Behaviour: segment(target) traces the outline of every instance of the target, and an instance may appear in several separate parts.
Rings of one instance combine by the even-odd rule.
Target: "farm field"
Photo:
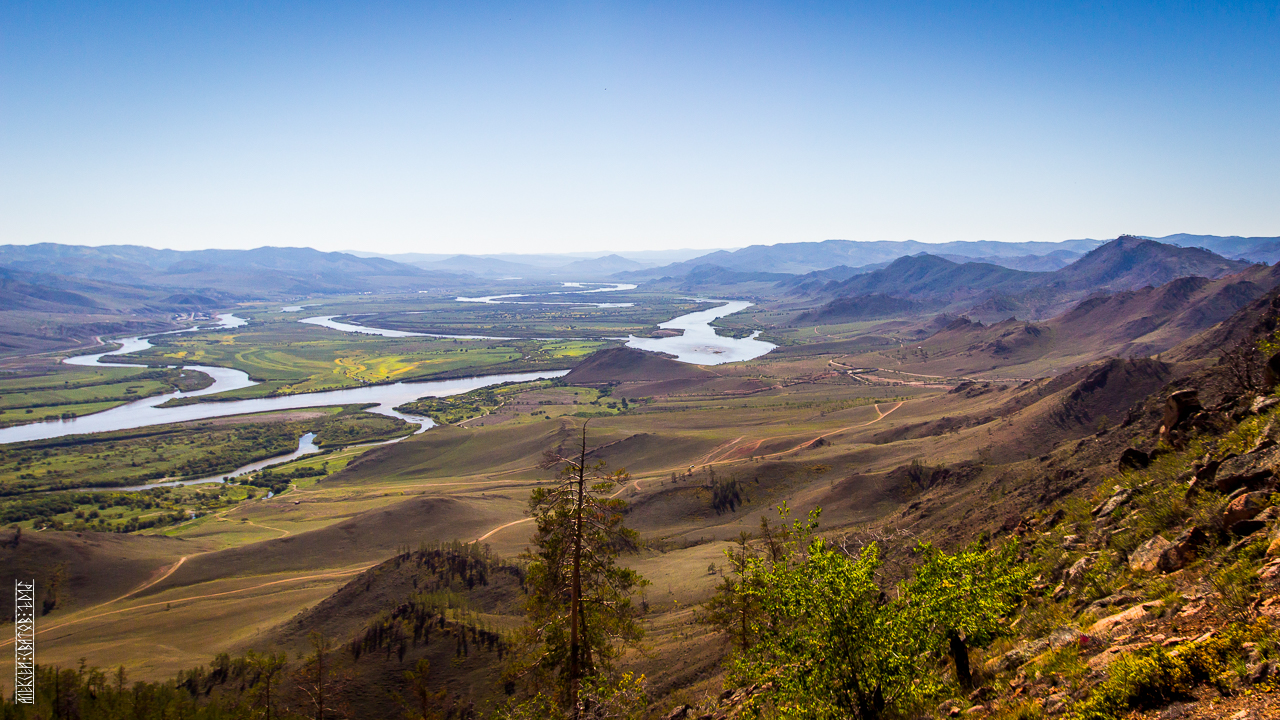
[[[176,391],[190,391],[206,387],[213,381],[202,373],[177,369],[95,368],[46,363],[36,369],[12,374],[0,374],[0,427],[42,420],[89,414],[121,405],[139,399]]]
[[[254,415],[244,415],[205,421],[155,426],[104,434],[70,436],[51,440],[11,444],[0,447],[0,481],[10,497],[50,490],[138,485],[156,481],[205,477],[229,471],[246,464],[296,450],[300,435],[316,432],[318,445],[336,447],[403,436],[415,427],[395,419],[361,412],[359,407],[329,407]]]

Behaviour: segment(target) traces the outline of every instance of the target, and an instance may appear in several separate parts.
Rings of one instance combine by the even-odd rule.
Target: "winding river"
[[[419,425],[418,433],[434,425],[430,418],[399,413],[393,408],[421,397],[440,397],[458,394],[490,385],[558,377],[567,374],[568,370],[493,375],[447,380],[373,385],[339,390],[230,401],[197,403],[167,408],[157,407],[172,399],[204,396],[250,387],[258,384],[242,371],[227,368],[187,365],[186,369],[207,373],[215,380],[210,387],[191,392],[174,392],[142,399],[107,410],[77,418],[33,423],[0,429],[0,444],[49,439],[71,435],[116,431],[169,423],[196,421],[236,415],[303,408],[353,404],[376,404],[366,411],[399,419]],[[146,338],[135,337],[117,340],[123,347],[113,351],[69,358],[65,362],[81,366],[118,365],[102,360],[111,356],[140,351],[151,346]]]
[[[572,295],[622,291],[635,289],[637,285],[626,283],[605,283],[602,287],[533,294],[507,294],[477,297],[457,297],[456,301],[461,302],[491,304],[554,305],[593,306],[599,308],[611,308],[632,307],[635,303],[607,303],[541,300],[516,300],[512,298],[535,298],[547,295]],[[562,282],[562,286],[568,288],[583,288],[592,283]]]
[[[412,332],[378,328],[351,323],[338,322],[334,320],[337,315],[304,318],[298,322],[310,324],[344,332],[375,335],[392,338],[415,337],[425,337],[461,339],[492,340],[507,340],[512,338],[475,335],[456,335]]]
[[[87,416],[0,428],[0,444],[51,439],[64,436],[108,432],[171,423],[196,421],[244,414],[349,404],[374,404],[368,411],[419,425],[418,433],[434,425],[430,418],[404,415],[393,408],[422,397],[455,395],[494,384],[560,377],[569,371],[518,373],[421,382],[409,382],[262,398],[196,403],[171,407],[159,407],[173,399],[207,396],[250,387],[258,384],[241,371],[222,367],[186,365],[186,369],[205,373],[215,380],[210,387],[190,392],[175,392],[146,398]],[[700,365],[714,365],[753,359],[769,352],[777,346],[757,339],[758,331],[748,338],[731,338],[718,335],[710,322],[752,306],[747,301],[720,301],[697,298],[706,302],[725,302],[719,307],[687,314],[660,324],[659,328],[682,331],[680,335],[660,338],[626,337],[628,347],[670,354],[680,361]],[[66,363],[83,366],[121,365],[110,362],[109,357],[137,352],[152,346],[145,336],[116,340],[122,346],[116,350],[65,359]],[[346,332],[373,333],[390,337],[405,337],[419,334],[334,322],[332,316],[300,321]],[[217,328],[235,328],[247,322],[230,314],[219,315]],[[571,292],[606,292],[631,289],[633,285],[617,284],[606,287]],[[512,302],[497,296],[486,298],[458,299],[462,301]],[[477,336],[445,336],[472,339],[496,339]]]
[[[770,352],[776,345],[758,339],[759,330],[746,339],[720,336],[710,324],[714,320],[743,310],[753,305],[749,302],[694,298],[701,302],[723,302],[723,306],[679,316],[658,326],[663,329],[680,330],[680,335],[658,338],[642,338],[631,335],[626,338],[626,346],[673,355],[678,361],[701,365],[713,365],[750,360]],[[478,336],[449,336],[384,329],[349,323],[336,322],[333,316],[305,318],[301,322],[346,332],[380,335],[386,337],[455,337],[461,339],[509,339]],[[597,307],[629,307],[634,303],[588,303],[514,299],[538,296],[514,293],[479,297],[456,297],[457,302],[492,304],[520,304],[589,305]],[[556,295],[612,292],[635,289],[633,284],[609,284],[603,287],[548,293],[542,295]],[[587,284],[564,282],[564,287],[581,288]]]
[[[247,464],[227,473],[202,478],[161,482],[135,486],[104,488],[113,491],[137,491],[158,488],[222,482],[275,465],[286,463],[303,456],[319,452],[321,448],[315,444],[316,434],[308,432],[300,437],[297,449],[290,453]]]

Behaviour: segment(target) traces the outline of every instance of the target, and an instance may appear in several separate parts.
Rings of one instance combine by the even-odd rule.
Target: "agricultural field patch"
[[[246,464],[285,454],[297,449],[299,436],[313,431],[318,445],[336,447],[405,435],[413,427],[393,418],[363,413],[356,407],[326,408],[318,418],[315,410],[302,411],[290,420],[288,414],[276,413],[270,422],[254,422],[254,416],[243,416],[230,423],[227,419],[159,426],[88,436],[71,436],[51,440],[7,445],[0,448],[0,490],[9,495],[76,488],[133,486],[164,479],[200,478],[226,472]]]
[[[0,427],[58,418],[68,418],[108,409],[143,398],[176,391],[191,391],[206,387],[213,382],[207,375],[193,371],[165,368],[152,369],[103,367],[95,368],[59,364],[43,366],[38,372],[0,374]]]

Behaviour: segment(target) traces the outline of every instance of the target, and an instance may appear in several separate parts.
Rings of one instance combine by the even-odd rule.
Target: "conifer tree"
[[[637,609],[632,602],[632,593],[647,584],[637,573],[616,563],[620,552],[635,546],[638,534],[624,526],[622,512],[626,503],[609,495],[630,478],[625,470],[609,471],[606,462],[588,462],[587,428],[584,423],[578,449],[568,455],[551,451],[544,456],[543,469],[559,469],[555,481],[532,492],[529,509],[537,528],[528,554],[526,651],[517,662],[517,674],[541,679],[554,678],[559,703],[575,718],[581,713],[580,696],[583,680],[610,669],[610,661],[624,645],[637,644],[642,638]]]

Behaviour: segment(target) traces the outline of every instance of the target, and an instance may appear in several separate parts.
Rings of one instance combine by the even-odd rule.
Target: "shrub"
[[[1246,620],[1253,616],[1253,604],[1260,581],[1254,564],[1246,559],[1242,559],[1211,576],[1211,583],[1222,599],[1222,607],[1237,620]]]
[[[1237,624],[1230,626],[1214,637],[1170,651],[1160,646],[1121,656],[1111,664],[1109,677],[1097,686],[1092,694],[1077,706],[1069,717],[1073,720],[1116,720],[1130,711],[1160,707],[1176,699],[1188,697],[1194,686],[1219,678],[1228,669],[1227,662],[1238,655],[1242,644],[1260,633],[1261,627],[1245,627]]]

